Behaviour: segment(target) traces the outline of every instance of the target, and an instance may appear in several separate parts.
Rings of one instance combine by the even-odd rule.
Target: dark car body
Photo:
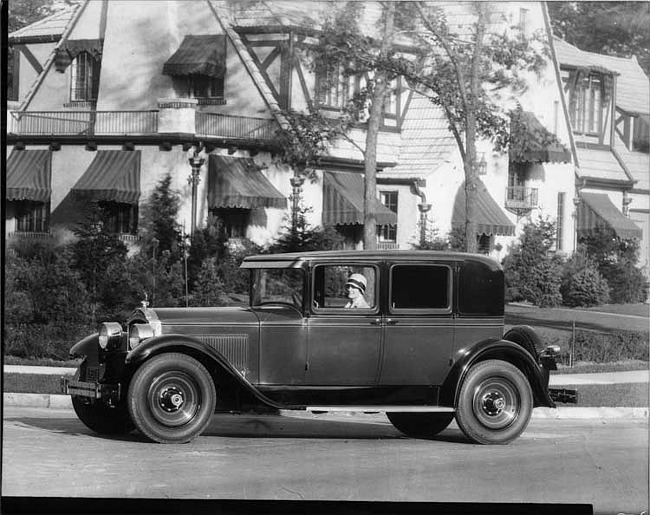
[[[524,430],[533,406],[555,407],[552,396],[569,401],[573,392],[548,392],[548,371],[555,368],[555,348],[545,348],[533,330],[527,327],[514,328],[504,336],[504,276],[500,265],[486,256],[458,253],[426,251],[326,251],[246,257],[241,267],[251,270],[250,304],[245,307],[185,308],[151,308],[146,306],[136,309],[123,328],[115,323],[103,324],[99,334],[89,337],[72,347],[71,354],[85,357],[78,379],[66,385],[81,419],[100,433],[137,428],[154,440],[163,442],[188,441],[205,427],[188,428],[206,403],[217,411],[236,411],[262,405],[275,409],[383,411],[406,434],[420,435],[419,428],[428,426],[432,435],[456,417],[463,430],[468,423],[460,408],[473,402],[484,419],[485,430],[469,438],[480,443],[508,443]],[[354,273],[365,276],[368,309],[346,309],[346,279]],[[462,386],[476,380],[482,398],[471,401]],[[175,378],[174,360],[190,363]],[[515,429],[511,420],[521,413],[523,427]],[[115,429],[110,420],[112,411],[120,422]],[[497,376],[497,387],[490,387],[490,378]],[[147,424],[162,425],[159,432]],[[507,372],[499,374],[502,362]]]

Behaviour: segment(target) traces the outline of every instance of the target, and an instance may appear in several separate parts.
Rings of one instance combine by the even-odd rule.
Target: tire
[[[152,358],[141,366],[134,375],[129,388],[127,398],[129,412],[137,428],[148,438],[158,443],[186,443],[198,436],[208,425],[215,410],[216,402],[216,389],[211,376],[202,364],[192,357],[179,353],[165,353]]]
[[[430,438],[438,434],[448,427],[454,417],[454,413],[386,413],[387,417],[394,427],[406,435],[413,438]]]
[[[127,407],[125,402],[120,402],[117,406],[113,407],[106,406],[101,400],[96,400],[92,401],[85,397],[72,395],[71,400],[75,412],[84,425],[93,431],[100,434],[125,434],[131,432],[135,427],[129,415]],[[79,367],[75,375],[75,379],[86,380],[86,363],[84,360]]]
[[[459,427],[472,442],[480,444],[506,444],[516,439],[527,427],[532,413],[533,405],[532,391],[528,380],[520,370],[508,362],[497,360],[488,360],[474,365],[470,370],[460,389],[456,417]]]
[[[533,357],[537,361],[541,352],[543,351],[545,346],[537,333],[530,326],[523,325],[519,326],[512,327],[504,336],[503,339],[516,343],[526,349]]]

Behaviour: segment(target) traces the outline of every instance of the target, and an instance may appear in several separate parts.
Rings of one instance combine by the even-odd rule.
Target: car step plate
[[[376,413],[396,412],[403,413],[409,412],[412,413],[429,413],[436,412],[455,413],[455,408],[436,406],[308,406],[305,410],[315,412],[353,412]]]

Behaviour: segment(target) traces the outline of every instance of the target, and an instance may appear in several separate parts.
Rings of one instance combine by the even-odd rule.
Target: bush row
[[[638,268],[638,242],[634,240],[622,240],[609,230],[600,230],[581,239],[577,251],[567,260],[552,251],[555,237],[554,223],[541,218],[526,225],[518,242],[503,262],[506,279],[506,301],[528,301],[540,307],[551,307],[562,305],[573,307],[595,306],[610,303],[635,303],[645,301],[648,292],[645,274]]]
[[[585,330],[576,330],[574,345],[574,362],[610,363],[631,360],[649,361],[648,334],[634,331],[615,331],[604,333]],[[568,347],[562,350],[570,351]]]

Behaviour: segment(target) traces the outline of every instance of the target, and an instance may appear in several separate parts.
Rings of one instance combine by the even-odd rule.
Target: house
[[[650,139],[649,135],[650,107],[650,81],[634,58],[620,58],[583,51],[555,37],[554,46],[561,73],[565,97],[565,108],[572,127],[572,148],[576,165],[578,197],[578,218],[577,233],[578,239],[602,227],[609,227],[622,239],[634,238],[640,240],[640,265],[647,270],[648,262],[650,195],[649,185],[650,163]]]
[[[6,234],[10,237],[69,236],[85,202],[98,202],[112,214],[111,227],[127,241],[136,243],[143,204],[159,181],[168,173],[182,200],[179,221],[188,233],[205,225],[210,214],[220,217],[232,241],[245,237],[261,245],[270,242],[284,226],[297,193],[311,210],[307,218],[313,224],[331,223],[345,236],[349,246],[360,245],[363,223],[363,158],[356,145],[364,141],[365,129],[361,123],[350,132],[350,140],[337,142],[315,170],[314,180],[303,181],[277,159],[277,131],[284,125],[284,109],[303,109],[314,102],[335,114],[354,85],[334,81],[308,66],[300,47],[315,42],[313,29],[329,7],[328,2],[267,1],[239,4],[214,0],[179,1],[89,0],[9,35],[14,63],[7,141]],[[435,228],[442,235],[464,222],[462,160],[443,113],[419,92],[413,91],[399,78],[394,81],[379,135],[377,197],[374,203],[379,248],[409,248],[428,229]],[[540,77],[530,77],[530,90],[518,99],[521,115],[533,128],[531,147],[510,155],[494,153],[489,142],[480,142],[481,181],[477,240],[482,251],[501,259],[526,221],[541,214],[557,220],[557,250],[571,252],[574,246],[572,207],[575,179],[569,145],[570,131],[559,107],[563,93],[551,60]],[[551,36],[543,3],[497,3],[499,16],[510,16],[528,33],[538,29]],[[448,17],[458,27],[471,22],[462,4],[449,10]],[[363,2],[363,17],[371,28],[380,10],[375,2]],[[548,144],[549,135],[555,135],[558,144]]]

